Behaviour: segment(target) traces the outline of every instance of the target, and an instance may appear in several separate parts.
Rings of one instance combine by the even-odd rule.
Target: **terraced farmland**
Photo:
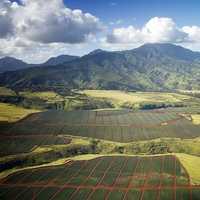
[[[175,156],[167,155],[163,156],[144,157],[124,156],[107,156],[89,160],[69,161],[64,165],[33,169],[22,171],[9,176],[1,181],[0,186],[0,199],[18,199],[22,200],[33,199],[87,199],[109,199],[114,200],[118,199],[151,200],[173,200],[177,199],[188,200],[197,200],[200,194],[200,186],[195,186],[191,185],[188,173]]]
[[[189,113],[186,108],[179,108],[175,109],[164,109],[149,111],[143,111],[133,112],[129,110],[110,110],[88,111],[73,111],[69,112],[57,111],[51,111],[33,114],[29,117],[19,122],[14,124],[11,128],[6,131],[6,135],[41,135],[45,134],[56,135],[70,135],[88,137],[103,139],[120,142],[128,142],[135,141],[152,139],[160,137],[167,137],[190,138],[198,137],[200,134],[200,125],[193,124],[191,120],[181,115],[184,113]],[[197,112],[196,107],[193,112]]]

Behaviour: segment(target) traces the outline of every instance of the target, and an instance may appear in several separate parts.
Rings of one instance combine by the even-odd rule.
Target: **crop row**
[[[109,140],[113,141],[124,142],[128,142],[138,140],[145,140],[152,139],[160,137],[169,137],[190,138],[199,136],[199,130],[200,126],[192,124],[192,122],[181,116],[175,113],[171,112],[161,112],[159,113],[147,111],[137,112],[127,112],[123,114],[121,110],[117,115],[117,111],[107,111],[106,115],[99,114],[106,111],[75,111],[71,112],[53,111],[48,112],[40,113],[32,115],[28,118],[20,122],[15,124],[12,128],[10,128],[7,134],[12,135],[23,134],[21,135],[30,134],[50,134],[54,135],[63,134],[96,138]],[[112,116],[112,112],[114,113]]]
[[[2,136],[0,139],[0,156],[14,155],[15,154],[21,153],[25,153],[29,152],[35,148],[35,147],[45,145],[51,145],[66,144],[70,142],[70,140],[65,138],[51,135],[34,135],[36,136],[27,135],[21,136],[23,135],[19,136]]]
[[[179,194],[179,190],[184,189],[191,195],[191,187],[189,178],[187,173],[175,156],[167,156],[139,157],[112,156],[102,157],[86,161],[75,161],[61,166],[33,169],[20,172],[14,174],[1,181],[0,188],[0,193],[3,197],[13,193],[13,189],[18,191],[16,199],[23,199],[24,196],[32,194],[37,196],[37,200],[42,195],[44,199],[63,199],[57,196],[61,196],[65,197],[70,190],[72,196],[68,199],[73,199],[80,198],[80,196],[85,195],[90,199],[103,195],[106,198],[113,199],[117,198],[121,199],[124,195],[128,199],[132,196],[137,195],[143,199],[146,199],[146,195],[151,193],[162,196],[163,191],[169,191],[176,195]],[[100,191],[104,191],[100,195]],[[119,194],[115,197],[118,192]]]
[[[59,188],[50,187],[46,187],[40,194],[36,195],[41,189],[40,187],[35,187],[28,190],[24,187],[19,187],[15,188],[3,188],[9,192],[0,194],[0,198],[3,200],[13,199],[28,200],[26,199],[49,200],[64,200],[68,199],[79,200],[85,199],[96,200],[101,200],[105,199],[112,200],[124,200],[122,199],[131,200],[156,200],[154,199],[163,200],[173,200],[177,199],[186,200],[199,200],[200,190],[198,189],[176,189],[175,191],[170,189],[152,190],[147,190],[143,191],[136,189],[129,190],[127,193],[121,190],[117,190],[109,191],[105,189],[97,189],[93,190],[89,189],[81,189],[67,188],[63,188],[61,192],[58,193]],[[19,197],[18,195],[19,191],[24,194]],[[2,187],[0,191],[2,193]]]

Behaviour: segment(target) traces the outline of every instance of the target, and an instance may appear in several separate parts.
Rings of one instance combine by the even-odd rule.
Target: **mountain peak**
[[[146,56],[149,57],[149,55],[157,57],[164,56],[166,56],[180,60],[191,62],[195,60],[195,59],[199,59],[200,55],[200,53],[199,52],[195,52],[191,50],[185,48],[181,46],[169,43],[147,43],[137,48],[132,50],[132,51]]]
[[[13,57],[6,56],[6,57],[1,58],[0,61],[0,73],[7,71],[13,71],[21,69],[23,69],[29,66],[29,65],[21,60],[17,59]]]
[[[7,56],[0,58],[1,62],[2,60],[7,61],[5,60],[10,61],[19,61],[24,62],[21,60],[13,57]]]
[[[153,49],[157,49],[162,50],[160,49],[165,49],[169,50],[170,49],[174,49],[178,50],[182,49],[189,50],[184,48],[184,47],[170,43],[146,43],[141,46],[135,49],[143,49],[147,48],[148,50],[152,48]]]
[[[95,50],[90,52],[88,55],[94,55],[99,53],[106,52],[104,50],[100,49],[95,49]]]
[[[79,58],[78,56],[66,55],[58,55],[60,56],[50,58],[42,65],[57,65],[62,64],[66,62],[69,62],[78,58]]]

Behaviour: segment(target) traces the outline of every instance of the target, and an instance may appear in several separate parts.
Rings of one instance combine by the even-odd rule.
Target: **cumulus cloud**
[[[142,35],[144,36],[144,40],[152,42],[172,42],[177,43],[185,41],[186,37],[187,39],[187,34],[181,31],[176,25],[174,21],[170,18],[162,18],[154,17],[148,21],[142,30]]]
[[[185,26],[182,28],[183,32],[187,33],[188,37],[188,40],[191,42],[200,42],[200,27],[196,26]]]
[[[108,43],[135,43],[141,40],[142,39],[140,34],[141,34],[140,30],[138,29],[136,29],[132,26],[130,26],[126,28],[121,27],[123,28],[117,28],[113,30],[111,34],[108,34],[107,39]]]
[[[0,13],[0,23],[1,27],[0,36],[1,38],[9,36],[18,37],[22,37],[29,40],[44,43],[52,43],[56,42],[69,43],[80,43],[86,41],[89,35],[95,34],[102,29],[99,19],[92,15],[88,13],[84,13],[80,10],[72,10],[66,7],[65,6],[62,0],[49,0],[48,2],[43,0],[21,0],[21,4],[13,3],[7,0],[3,0],[3,1],[0,5],[1,8]]]
[[[51,52],[51,56],[56,55],[60,52],[59,49],[64,50],[63,53],[69,52],[78,49],[82,45],[87,45],[87,43],[95,41],[95,36],[105,28],[97,17],[89,13],[85,13],[77,8],[73,10],[65,6],[62,0],[50,0],[46,1],[42,0],[20,0],[16,1],[6,0],[0,0],[0,57],[8,55],[26,59],[26,61],[37,62],[43,61],[49,57]]]
[[[188,34],[182,30],[177,27],[174,21],[170,18],[163,18],[155,17],[151,19],[140,29],[138,29],[133,26],[124,27],[120,28],[117,28],[112,31],[112,33],[107,35],[107,42],[110,43],[140,43],[153,42],[151,43],[158,42],[165,42],[180,43],[186,41],[188,38]]]

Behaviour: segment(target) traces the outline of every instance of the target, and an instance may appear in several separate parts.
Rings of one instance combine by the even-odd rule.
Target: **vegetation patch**
[[[5,103],[0,103],[0,121],[5,122],[15,122],[27,116],[32,113],[40,112],[39,110],[31,109],[27,109],[17,106]]]
[[[200,124],[200,114],[195,114],[191,115],[191,116],[193,124],[198,125]]]
[[[200,172],[199,168],[200,164],[200,158],[198,156],[194,156],[186,154],[176,154],[180,161],[181,162],[188,172],[190,176],[192,183],[195,184],[199,185],[200,183]]]
[[[0,87],[0,96],[16,96],[16,93],[12,90],[8,88],[4,87]]]
[[[125,103],[132,103],[138,105],[136,104],[145,103],[170,103],[180,103],[192,99],[192,97],[185,95],[178,94],[174,93],[151,92],[126,92],[115,90],[84,90],[84,91],[80,93],[83,93],[89,96],[97,98],[103,98],[108,99],[114,103],[114,104],[119,105]]]

